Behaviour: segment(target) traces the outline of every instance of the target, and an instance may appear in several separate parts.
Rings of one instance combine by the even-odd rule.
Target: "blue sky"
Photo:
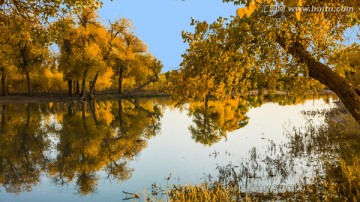
[[[188,46],[182,42],[181,34],[181,30],[193,30],[190,26],[191,17],[200,20],[205,20],[210,22],[214,21],[220,16],[225,17],[229,17],[236,14],[237,7],[230,3],[222,3],[222,0],[188,0],[184,1],[180,0],[116,0],[112,1],[108,0],[103,0],[104,4],[99,13],[101,19],[105,24],[109,20],[117,19],[123,17],[131,19],[135,27],[135,34],[143,40],[148,46],[151,53],[164,63],[163,71],[167,71],[173,69],[177,69],[182,59],[181,56],[185,51]]]

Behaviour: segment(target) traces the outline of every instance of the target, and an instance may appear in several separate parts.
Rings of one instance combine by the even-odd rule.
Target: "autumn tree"
[[[98,0],[89,0],[83,1],[71,0],[49,1],[45,1],[41,0],[37,1],[24,0],[1,0],[0,5],[1,12],[0,15],[2,41],[7,43],[12,42],[11,47],[14,49],[22,49],[20,54],[15,52],[11,53],[11,55],[20,60],[24,60],[24,57],[20,57],[19,55],[25,55],[26,61],[20,61],[21,65],[14,63],[8,62],[11,57],[7,56],[1,58],[6,58],[7,61],[2,61],[2,64],[0,68],[2,73],[2,84],[6,86],[8,75],[7,77],[8,67],[14,68],[10,64],[16,65],[27,76],[28,90],[29,94],[31,94],[31,81],[28,68],[34,68],[31,66],[38,66],[41,57],[39,57],[42,53],[42,48],[39,48],[39,39],[41,40],[44,38],[33,32],[39,32],[40,28],[44,28],[49,21],[49,19],[53,19],[60,16],[68,16],[74,13],[80,13],[85,8],[98,9],[102,4],[102,2]],[[7,88],[3,86],[3,94],[6,95]],[[25,44],[27,40],[32,42],[31,43]],[[32,50],[37,49],[37,54]],[[0,49],[3,49],[3,43],[0,43],[2,47]],[[5,56],[3,50],[1,56]],[[29,25],[34,27],[29,29]],[[36,61],[31,61],[34,57]],[[16,40],[8,40],[11,38]]]
[[[57,60],[58,64],[57,68],[63,73],[63,79],[67,82],[68,88],[68,96],[72,96],[75,92],[79,94],[80,92],[79,80],[81,79],[81,75],[79,71],[74,67],[74,63],[75,63],[73,55],[74,49],[74,41],[72,36],[76,36],[76,32],[75,23],[73,18],[61,18],[56,22],[52,24],[51,29],[51,34],[54,38],[55,42],[59,48],[59,54]]]
[[[106,64],[105,56],[105,52],[108,39],[108,34],[106,29],[97,20],[96,11],[91,9],[85,9],[76,17],[78,17],[76,21],[72,18],[64,18],[55,23],[53,27],[57,44],[60,48],[59,67],[62,71],[68,83],[69,95],[73,95],[73,81],[76,81],[76,86],[81,79],[81,97],[85,99],[87,85],[90,89],[89,96],[93,95],[98,77],[104,74],[109,69]],[[90,77],[90,85],[88,85],[88,80]]]
[[[245,7],[238,10],[238,16],[230,19],[220,18],[210,25],[206,22],[194,21],[195,32],[183,32],[183,38],[190,45],[184,57],[180,71],[174,74],[174,81],[181,81],[178,89],[173,82],[174,92],[178,92],[183,97],[205,96],[210,92],[218,92],[222,96],[227,96],[237,92],[242,96],[247,95],[250,89],[275,89],[281,87],[287,90],[306,90],[311,89],[311,84],[316,80],[322,83],[337,94],[354,118],[360,122],[360,98],[356,93],[353,85],[346,79],[337,74],[329,63],[329,57],[338,49],[346,29],[359,26],[359,12],[356,1],[323,1],[309,0],[305,1],[281,0],[260,1],[244,0],[235,1],[227,0],[235,3],[245,5]],[[355,8],[346,13],[336,12],[311,12],[271,10],[269,13],[263,10],[272,6],[301,6],[320,7],[325,5],[332,8],[347,7]],[[187,88],[194,85],[200,88]]]
[[[348,80],[351,84],[353,86],[358,90],[360,90],[360,48],[359,44],[353,44],[353,45],[340,48],[330,59],[330,64],[331,64],[335,67],[335,71]]]
[[[130,39],[133,35],[131,30],[133,29],[132,24],[129,20],[124,18],[121,18],[113,22],[109,22],[110,24],[108,30],[110,37],[108,42],[108,46],[106,52],[106,56],[108,64],[113,70],[116,74],[118,78],[118,92],[121,94],[123,90],[123,80],[126,69],[128,62],[134,59],[134,53],[130,44],[131,44]],[[137,51],[141,52],[145,51],[144,44],[141,43],[137,49]]]
[[[159,75],[163,66],[161,62],[154,57],[149,54],[145,54],[147,55],[137,55],[132,63],[130,63],[129,72],[128,76],[133,78],[135,81],[135,91],[143,89],[145,87],[151,83],[157,82],[159,79]]]
[[[0,26],[1,32],[0,49],[0,53],[2,56],[0,67],[2,79],[2,89],[3,95],[8,95],[8,89],[10,93],[18,90],[22,91],[27,87],[28,94],[32,94],[35,91],[42,91],[54,88],[53,83],[58,90],[62,85],[58,83],[60,77],[62,77],[56,69],[52,67],[55,62],[53,55],[49,49],[51,41],[51,37],[49,37],[49,27],[44,25],[38,20],[34,19],[30,21],[14,15],[3,21]]]
[[[96,14],[94,10],[85,9],[78,17],[78,22],[71,18],[64,18],[53,24],[53,31],[58,45],[60,49],[59,63],[59,67],[64,74],[64,78],[68,83],[69,95],[73,95],[73,85],[78,86],[77,81],[81,80],[82,97],[86,96],[85,90],[88,85],[87,79],[91,78],[88,97],[93,97],[96,85],[99,79],[103,87],[112,85],[115,73],[118,78],[119,90],[120,94],[123,89],[123,81],[125,78],[135,83],[136,90],[141,89],[157,80],[162,67],[162,63],[146,51],[146,46],[139,38],[134,35],[130,21],[122,18],[114,22],[110,22],[108,30],[98,22]]]
[[[60,14],[70,13],[82,11],[80,10],[85,7],[89,7],[94,9],[100,7],[102,4],[102,2],[98,0],[84,0],[86,1],[70,0],[49,1],[43,0],[34,1],[30,0],[0,0],[0,7],[2,11],[0,14],[0,19],[7,18],[6,14],[10,14],[13,15],[18,16],[29,21],[31,21],[35,18],[41,19],[46,21],[50,18]]]
[[[95,21],[97,17],[94,10],[85,10],[78,16],[79,20],[78,25],[79,25],[78,30],[79,35],[75,43],[79,45],[77,50],[75,51],[76,57],[75,55],[76,67],[81,70],[82,74],[82,90],[81,95],[82,97],[86,96],[86,81],[88,77],[93,77],[93,80],[91,82],[91,87],[94,88],[99,74],[104,68],[106,63],[104,62],[103,57],[102,45],[106,42],[106,31],[99,22]],[[92,92],[91,88],[90,94]]]
[[[68,86],[68,93],[71,97],[75,93],[80,94],[83,100],[86,96],[93,97],[95,89],[102,90],[107,89],[116,84],[115,77],[118,77],[120,91],[122,92],[124,79],[134,88],[138,90],[156,81],[161,70],[162,64],[147,51],[145,44],[134,34],[132,26],[129,20],[123,18],[110,23],[108,28],[99,22],[96,11],[103,3],[97,0],[77,1],[70,0],[50,1],[19,1],[0,1],[1,12],[0,17],[1,22],[0,27],[0,55],[3,59],[0,63],[0,69],[3,95],[7,95],[8,82],[16,84],[16,90],[22,88],[23,77],[18,74],[22,74],[26,77],[26,81],[28,94],[32,94],[34,87],[32,73],[36,78],[36,89],[50,89],[43,84],[55,84],[60,91],[62,86],[58,81],[62,75]],[[59,49],[58,57],[50,57],[50,47],[54,41]],[[14,78],[13,82],[9,76],[10,70]],[[48,77],[45,79],[41,79],[42,74]],[[51,82],[52,77],[57,81]],[[18,71],[14,72],[15,67]]]
[[[135,59],[135,55],[139,53],[143,53],[146,51],[146,47],[144,43],[140,39],[134,35],[133,31],[133,27],[130,21],[126,19],[122,18],[110,24],[109,32],[111,36],[111,41],[109,42],[111,50],[110,54],[111,58],[110,59],[110,63],[118,77],[118,81],[119,85],[118,90],[120,94],[123,92],[123,79],[127,76],[127,72],[129,69],[129,64]]]
[[[158,76],[163,66],[160,61],[159,61],[147,51],[146,45],[133,33],[133,26],[130,20],[123,18],[121,18],[110,23],[108,30],[110,37],[108,44],[108,49],[106,57],[109,66],[111,66],[118,79],[118,91],[121,95],[123,91],[123,84],[125,78],[134,80],[135,85],[135,90],[139,90],[152,83],[158,81]]]
[[[8,95],[7,86],[7,82],[9,75],[9,73],[15,69],[14,66],[14,60],[15,58],[13,56],[14,52],[11,43],[9,43],[8,38],[12,34],[12,30],[7,28],[6,24],[9,24],[7,23],[1,23],[0,26],[0,58],[2,58],[0,61],[1,82],[2,94],[4,96]]]
[[[2,40],[6,41],[1,44],[1,49],[7,51],[8,58],[4,60],[8,62],[7,66],[10,66],[9,62],[19,70],[23,74],[26,76],[27,87],[27,91],[30,96],[32,92],[31,72],[41,69],[44,65],[45,60],[48,56],[48,47],[49,41],[47,35],[47,30],[38,20],[30,22],[23,19],[19,17],[14,16],[9,18],[4,22],[5,28],[10,35],[5,36]]]

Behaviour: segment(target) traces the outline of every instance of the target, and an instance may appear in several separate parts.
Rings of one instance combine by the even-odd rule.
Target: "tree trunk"
[[[142,84],[134,89],[133,92],[136,92],[142,89],[148,85],[156,81],[157,80],[151,79],[149,80],[143,84]]]
[[[68,85],[68,96],[73,96],[73,85],[72,87],[73,81],[71,80],[69,80],[67,81]]]
[[[8,92],[7,94],[6,79],[6,75],[3,70],[2,75],[2,94],[3,96],[7,96]]]
[[[27,45],[24,46],[20,48],[20,49],[22,61],[23,65],[22,63],[22,70],[24,71],[26,75],[28,91],[28,95],[31,95],[32,94],[31,81],[28,68],[28,60],[26,51],[27,49]]]
[[[333,71],[331,68],[315,59],[299,42],[295,42],[286,47],[285,39],[278,37],[277,41],[280,45],[282,47],[295,57],[299,59],[299,62],[306,64],[309,72],[309,76],[319,81],[326,86],[331,90],[336,93],[343,103],[347,109],[360,125],[360,98],[357,94],[354,88],[349,84],[347,80],[343,78]]]
[[[87,71],[89,70],[85,69],[83,76],[82,82],[82,86],[81,95],[80,94],[81,98],[82,99],[85,97],[86,93],[86,81]]]
[[[86,90],[86,78],[83,78],[82,81],[82,87],[80,96],[83,97],[85,96]]]
[[[28,71],[26,71],[27,86],[28,88],[28,95],[32,95],[32,91],[31,82],[30,76]]]
[[[76,85],[75,92],[78,96],[80,93],[80,85],[79,81],[76,81],[75,85],[76,83],[75,87]]]
[[[123,82],[123,67],[124,66],[120,65],[119,70],[119,94],[122,94],[123,92],[123,88],[122,90],[123,86],[122,84]]]
[[[94,93],[97,79],[98,79],[99,73],[98,71],[94,77],[93,81],[91,82],[90,91],[88,96],[91,98],[93,98]]]

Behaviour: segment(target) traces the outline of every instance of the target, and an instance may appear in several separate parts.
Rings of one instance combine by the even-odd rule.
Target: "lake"
[[[0,201],[120,201],[124,199],[134,200],[131,193],[139,193],[143,199],[153,194],[155,198],[168,198],[162,190],[173,185],[198,184],[204,181],[222,180],[218,174],[234,169],[240,172],[239,183],[243,191],[254,191],[259,192],[293,190],[298,183],[310,183],[315,176],[324,176],[326,163],[323,159],[336,159],[338,154],[335,152],[337,145],[330,146],[323,150],[317,144],[322,141],[314,132],[327,122],[321,112],[337,108],[332,97],[324,96],[323,98],[303,99],[285,103],[282,98],[263,100],[260,104],[255,101],[234,100],[222,102],[212,101],[206,104],[199,102],[176,106],[170,99],[138,99],[97,101],[89,102],[13,104],[0,106],[1,111],[0,168]]]

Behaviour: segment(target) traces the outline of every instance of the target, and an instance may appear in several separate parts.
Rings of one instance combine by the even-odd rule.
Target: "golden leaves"
[[[299,11],[295,13],[296,18],[299,22],[301,18],[301,11]]]
[[[297,5],[298,4],[298,0],[285,0],[283,1],[285,6],[288,7],[292,7]]]
[[[298,8],[298,11],[296,12],[295,13],[296,18],[299,22],[301,18],[302,9],[301,7],[302,7],[304,2],[306,1],[304,0],[298,0],[297,4]]]
[[[246,14],[249,18],[255,10],[259,8],[259,4],[263,1],[261,0],[256,0],[256,2],[254,1],[249,4],[250,5],[243,8],[239,8],[237,11],[238,16],[241,18],[244,18],[242,17]]]
[[[254,11],[255,9],[253,7],[249,6],[250,7],[245,7],[244,9],[247,16],[250,17],[250,16]]]
[[[305,2],[305,0],[298,0],[298,6],[303,6],[303,5]]]
[[[241,18],[243,18],[243,17],[246,13],[245,14],[245,9],[241,8],[240,7],[237,11],[238,16]]]
[[[241,18],[243,18],[246,14],[248,18],[249,17],[258,9],[263,2],[263,0],[254,0],[249,3],[249,6],[237,9],[237,15]],[[302,11],[302,7],[306,0],[284,0],[283,2],[286,7],[292,7],[296,6],[298,7],[293,10],[295,13],[296,19],[299,21],[301,18]],[[267,0],[266,3],[270,5],[274,4],[273,3],[273,1],[271,0]]]

